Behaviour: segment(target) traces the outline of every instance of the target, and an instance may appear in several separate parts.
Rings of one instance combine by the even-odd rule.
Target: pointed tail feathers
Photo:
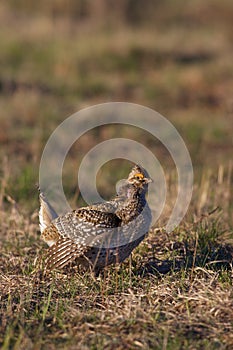
[[[44,194],[40,191],[39,196],[40,203],[39,218],[40,228],[41,234],[44,230],[44,229],[50,225],[51,221],[58,217],[57,213],[55,211],[51,205],[49,203],[46,198]]]

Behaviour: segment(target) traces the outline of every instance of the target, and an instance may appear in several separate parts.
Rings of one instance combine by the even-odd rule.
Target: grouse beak
[[[150,178],[144,178],[144,180],[146,184],[151,183],[154,181]]]

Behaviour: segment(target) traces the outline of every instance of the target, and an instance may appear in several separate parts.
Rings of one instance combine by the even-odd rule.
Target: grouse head
[[[129,184],[133,184],[136,187],[147,190],[148,186],[148,184],[152,182],[152,180],[149,175],[147,171],[142,167],[138,165],[135,165],[129,174],[127,181]]]

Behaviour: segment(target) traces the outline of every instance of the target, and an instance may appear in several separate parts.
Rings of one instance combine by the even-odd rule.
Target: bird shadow
[[[143,277],[150,275],[165,275],[170,273],[179,271],[183,270],[194,269],[198,267],[202,268],[209,269],[216,271],[225,270],[229,270],[233,271],[233,244],[215,243],[210,243],[205,246],[197,248],[194,244],[189,244],[191,243],[187,241],[181,242],[183,243],[177,242],[173,243],[173,249],[172,253],[173,257],[171,258],[160,259],[154,256],[148,258],[147,262],[140,266],[137,272],[137,274]]]

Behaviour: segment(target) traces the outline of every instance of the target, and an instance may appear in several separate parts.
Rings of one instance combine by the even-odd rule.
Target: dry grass
[[[0,4],[0,47],[1,51],[0,100],[0,287],[0,342],[2,349],[164,349],[221,349],[233,349],[233,333],[232,256],[233,252],[232,153],[233,113],[232,24],[233,8],[231,0],[212,0],[187,2],[183,0],[164,0],[150,7],[151,1],[142,13],[141,9],[120,13],[127,1],[115,2],[118,12],[105,8],[92,10],[91,2],[87,1],[87,14],[83,15],[82,1],[61,0],[54,5],[42,0],[39,8],[32,2],[11,0]],[[129,137],[142,143],[153,151],[165,170],[169,196],[165,209],[157,227],[152,229],[147,239],[134,252],[132,258],[119,267],[108,268],[97,280],[89,273],[55,273],[46,279],[41,277],[37,265],[46,248],[39,239],[38,222],[38,202],[36,186],[41,153],[48,137],[58,124],[71,114],[84,107],[107,101],[128,101],[146,105],[166,116],[177,127],[189,149],[194,167],[195,181],[192,202],[187,216],[174,232],[168,236],[162,229],[174,203],[176,192],[174,168],[168,153],[160,144],[146,134],[135,129],[106,127],[83,135],[71,150],[65,164],[64,181],[66,192],[75,205],[80,204],[74,170],[88,150],[99,142],[112,137]],[[99,187],[105,197],[111,196],[116,180],[125,176],[127,163],[116,161],[103,167]]]
[[[21,212],[12,199],[3,193],[5,209],[1,211],[1,249],[2,253],[0,265],[1,281],[1,317],[0,340],[3,349],[75,349],[77,345],[81,349],[141,349],[187,349],[230,349],[233,344],[233,295],[232,288],[233,266],[233,241],[231,221],[232,213],[226,198],[230,198],[229,180],[231,176],[228,169],[223,169],[223,178],[210,177],[201,185],[205,188],[193,202],[187,218],[176,231],[168,236],[162,229],[152,229],[148,237],[133,254],[132,258],[119,267],[107,268],[99,278],[94,278],[91,273],[72,272],[68,273],[56,272],[45,278],[40,274],[36,263],[45,250],[39,238],[37,211],[30,216]],[[212,203],[210,197],[218,183],[218,192]],[[215,200],[219,203],[219,208],[214,208]],[[209,214],[204,208],[213,208]]]

